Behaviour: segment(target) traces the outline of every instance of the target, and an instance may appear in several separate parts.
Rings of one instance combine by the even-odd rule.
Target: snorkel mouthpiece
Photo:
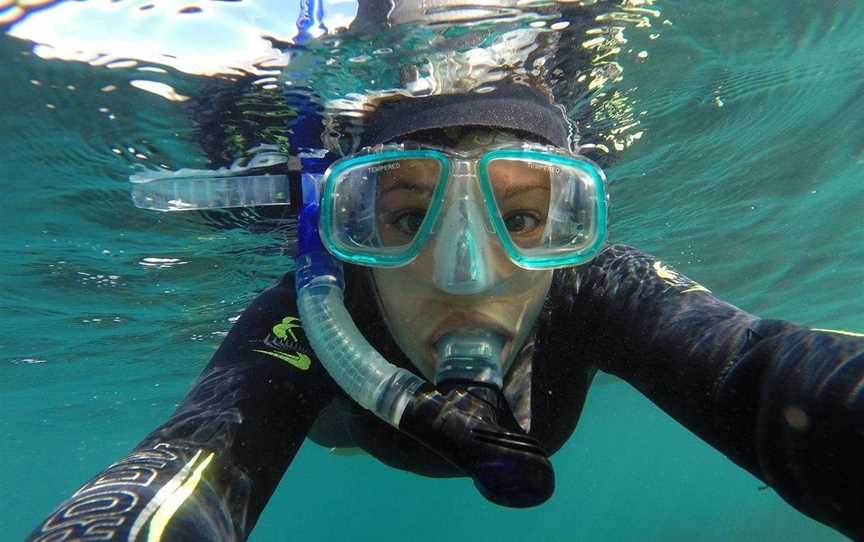
[[[519,508],[540,505],[554,493],[554,472],[545,452],[534,438],[526,434],[515,419],[503,393],[502,352],[505,340],[501,335],[482,328],[468,328],[450,331],[436,343],[437,358],[434,388],[426,384],[417,391],[404,412],[399,428],[422,442],[471,476],[477,489],[489,500],[497,504]]]
[[[437,356],[435,384],[439,385],[446,381],[473,382],[477,384],[485,384],[498,388],[504,387],[501,361],[504,338],[500,335],[484,329],[460,329],[446,334],[436,344]]]

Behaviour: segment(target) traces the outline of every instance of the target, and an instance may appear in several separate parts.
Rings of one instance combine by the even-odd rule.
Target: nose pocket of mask
[[[434,283],[440,289],[451,294],[466,295],[481,293],[489,289],[495,281],[492,250],[490,243],[495,242],[485,211],[482,207],[479,196],[472,194],[474,183],[458,177],[453,184],[440,220],[435,230],[433,255],[435,264],[433,274]]]

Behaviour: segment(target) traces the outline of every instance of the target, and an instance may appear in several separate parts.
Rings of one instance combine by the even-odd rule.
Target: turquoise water
[[[40,37],[36,23],[59,8],[37,11],[0,40],[3,61],[0,155],[3,164],[0,224],[0,309],[0,392],[2,453],[0,527],[4,539],[19,540],[60,501],[96,472],[122,456],[173,410],[243,307],[288,267],[277,234],[256,233],[251,218],[228,230],[199,215],[153,214],[132,207],[125,178],[140,166],[207,167],[184,104],[129,84],[133,81],[161,81],[182,95],[192,95],[210,80],[177,61],[194,49],[187,43],[174,60],[118,53],[115,59],[140,58],[134,67],[80,55],[77,61],[46,58],[44,43],[59,43],[58,29],[88,31],[69,22]],[[855,1],[676,2],[654,2],[647,29],[629,23],[618,59],[624,76],[578,98],[605,112],[592,117],[597,141],[623,142],[609,170],[613,205],[611,238],[649,251],[711,289],[717,295],[760,316],[793,320],[809,326],[864,331],[864,70],[864,9]],[[741,540],[832,541],[844,538],[796,512],[758,481],[677,425],[624,383],[603,377],[593,387],[577,433],[554,458],[559,488],[550,503],[533,510],[508,510],[486,503],[465,480],[433,480],[390,469],[365,456],[339,457],[309,443],[302,448],[252,535],[252,540],[440,540]],[[370,74],[392,74],[403,56],[373,54],[382,44],[335,44],[331,40],[291,59],[285,71],[295,83],[323,83],[331,94],[387,87],[392,81],[371,82]],[[244,29],[288,40],[297,11],[273,19],[273,4],[244,2],[206,7],[202,18],[241,21]],[[279,108],[251,99],[238,116],[261,128],[282,124]],[[345,9],[349,1],[328,5],[331,15]],[[577,78],[566,70],[559,90]],[[160,36],[181,32],[165,23]],[[102,4],[75,2],[76,10]],[[21,37],[25,22],[36,29]]]

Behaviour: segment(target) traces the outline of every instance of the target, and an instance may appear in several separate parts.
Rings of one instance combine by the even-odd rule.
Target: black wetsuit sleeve
[[[62,504],[31,534],[29,541],[74,540],[101,540],[224,541],[245,540],[322,408],[332,399],[335,385],[314,357],[298,320],[293,281],[290,273],[277,285],[264,292],[244,311],[181,405],[166,423],[147,436],[128,456],[99,473]]]
[[[571,277],[567,307],[584,356],[599,368],[623,378],[686,427],[766,483],[798,510],[859,540],[864,537],[864,337],[850,333],[808,329],[784,321],[762,320],[716,298],[705,288],[651,257],[625,245],[608,247],[592,264],[576,270]]]

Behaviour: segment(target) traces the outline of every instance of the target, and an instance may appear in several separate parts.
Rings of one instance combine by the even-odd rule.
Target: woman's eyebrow
[[[502,198],[507,199],[526,192],[534,190],[541,190],[549,192],[550,191],[550,187],[548,183],[538,182],[539,183],[525,184],[520,184],[512,183],[505,189]]]
[[[434,188],[427,183],[422,183],[408,179],[400,179],[388,184],[380,193],[380,196],[384,196],[396,190],[406,190],[419,192],[419,193],[431,195]]]

